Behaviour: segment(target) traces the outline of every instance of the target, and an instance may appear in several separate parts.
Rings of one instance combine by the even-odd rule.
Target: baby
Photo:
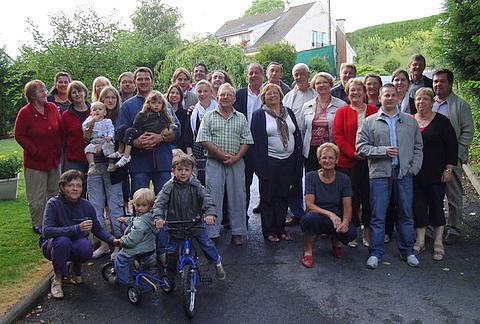
[[[113,136],[114,138],[114,127],[111,120],[105,117],[107,113],[104,104],[100,102],[95,102],[91,105],[90,114],[82,124],[82,128],[84,132],[88,131],[93,127],[92,135],[88,145],[86,146],[84,150],[89,166],[87,176],[92,174],[97,170],[95,169],[94,156],[97,153],[96,146],[101,144],[104,155],[107,156],[113,153],[114,149]],[[109,169],[113,168],[113,162],[110,162]]]

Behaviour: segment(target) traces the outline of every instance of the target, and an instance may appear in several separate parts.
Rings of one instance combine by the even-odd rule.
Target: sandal
[[[292,241],[293,239],[288,233],[284,233],[280,235],[280,238],[283,240],[288,241]]]
[[[435,261],[442,261],[444,258],[445,253],[444,248],[442,244],[434,244],[434,252],[432,258]]]
[[[307,268],[312,268],[313,264],[313,260],[312,255],[304,255],[302,258],[302,265]]]
[[[271,235],[268,235],[267,239],[269,242],[276,243],[280,241],[280,239],[275,235],[273,234],[269,234]]]

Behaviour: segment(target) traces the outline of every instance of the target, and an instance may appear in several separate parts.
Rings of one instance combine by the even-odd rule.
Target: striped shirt
[[[253,139],[246,119],[244,115],[234,109],[226,120],[221,114],[219,106],[213,110],[206,113],[201,123],[196,141],[197,143],[206,142],[212,142],[223,152],[233,155],[237,154],[242,144],[254,144]],[[216,157],[206,150],[207,157],[214,158]]]

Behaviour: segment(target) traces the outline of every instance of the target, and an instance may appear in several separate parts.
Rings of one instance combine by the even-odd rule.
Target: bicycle
[[[183,299],[185,312],[188,318],[192,319],[194,317],[197,288],[197,281],[199,281],[200,275],[198,266],[199,258],[196,249],[192,243],[192,231],[200,221],[200,217],[195,219],[176,221],[166,221],[166,224],[171,225],[183,225],[181,229],[172,229],[170,228],[166,231],[182,231],[183,235],[183,244],[178,257],[179,262],[178,271],[181,275],[182,281]]]
[[[172,284],[166,275],[162,275],[160,278],[146,272],[144,262],[147,257],[153,255],[154,251],[135,255],[135,259],[138,263],[138,270],[135,266],[130,270],[130,274],[133,279],[133,283],[127,286],[127,297],[130,303],[134,305],[139,305],[142,300],[142,294],[152,291],[156,292],[159,288],[164,292],[168,294],[172,292]],[[109,262],[102,267],[102,277],[109,282],[116,276],[114,266],[114,262]]]

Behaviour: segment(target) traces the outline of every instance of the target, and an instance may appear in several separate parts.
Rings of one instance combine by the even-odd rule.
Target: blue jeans
[[[386,214],[392,191],[397,203],[398,209],[398,221],[397,225],[398,239],[398,247],[401,254],[405,256],[414,254],[413,248],[414,240],[414,233],[413,210],[412,206],[413,200],[413,176],[409,173],[401,179],[398,179],[398,168],[392,168],[392,172],[391,177],[379,178],[370,179],[370,198],[372,213],[372,217],[370,222],[371,238],[369,249],[370,256],[382,257],[385,251],[384,237],[385,233],[385,222]]]
[[[204,228],[200,234],[194,236],[194,238],[197,242],[203,252],[208,260],[214,262],[217,264],[220,262],[221,258],[219,254],[217,249],[212,241],[208,236],[206,229]],[[179,249],[183,247],[184,240],[175,238],[170,235],[169,243],[167,248],[168,252],[177,253],[175,254],[180,255]]]
[[[131,178],[132,192],[131,191],[132,196],[138,189],[143,188],[150,188],[150,181],[153,181],[155,196],[159,193],[163,186],[172,176],[170,171],[156,171],[154,172],[135,172],[130,174]]]
[[[134,264],[135,256],[128,257],[124,254],[123,250],[120,250],[115,259],[114,264],[115,271],[117,276],[116,281],[120,284],[126,285],[126,284],[130,283],[130,273],[132,269]],[[152,254],[140,260],[140,262],[149,264],[153,264],[154,260],[153,258],[153,254]]]
[[[108,206],[108,216],[112,225],[113,235],[118,238],[121,237],[120,227],[119,225],[118,218],[124,215],[124,207],[122,188],[122,183],[111,184],[110,174],[107,170],[107,163],[96,163],[96,172],[88,176],[87,183],[87,189],[88,199],[94,207],[98,221],[105,228],[104,208]]]

